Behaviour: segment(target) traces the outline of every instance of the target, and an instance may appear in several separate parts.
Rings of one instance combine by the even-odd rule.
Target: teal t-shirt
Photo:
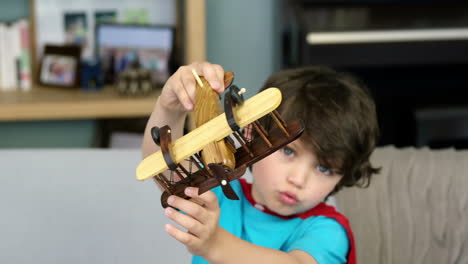
[[[246,197],[251,194],[245,194],[239,180],[231,181],[231,185],[241,200],[230,200],[225,197],[220,187],[214,188],[213,190],[219,200],[219,204],[221,212],[219,224],[225,229],[236,236],[253,244],[287,252],[295,250],[301,250],[310,254],[319,264],[322,263],[332,264],[337,263],[346,263],[349,246],[349,240],[346,230],[334,219],[322,216],[311,216],[305,219],[298,217],[286,219],[267,213],[261,205],[253,205]],[[200,257],[194,256],[192,260],[192,264],[204,264],[209,262]]]

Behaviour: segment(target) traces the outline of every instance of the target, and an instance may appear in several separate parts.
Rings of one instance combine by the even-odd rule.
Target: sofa
[[[159,202],[160,192],[152,181],[138,182],[135,178],[135,169],[141,159],[140,151],[135,149],[1,149],[0,154],[0,263],[30,264],[47,263],[90,263],[190,263],[190,256],[184,247],[164,232],[164,224],[169,222],[164,216]],[[370,187],[366,189],[345,189],[335,197],[338,209],[348,216],[355,233],[358,263],[468,263],[468,151],[415,149],[397,149],[393,147],[377,148],[372,157],[373,162],[382,168],[382,173],[374,178]]]
[[[408,148],[402,149],[397,149],[393,147],[383,147],[376,150],[373,154],[371,160],[377,166],[382,167],[381,173],[375,176],[367,189],[350,188],[342,190],[335,196],[338,207],[349,219],[355,235],[358,263],[377,263],[381,264],[400,263],[420,264],[425,263],[468,263],[468,150],[458,151],[452,149],[436,150]]]
[[[190,256],[182,245],[167,235],[164,230],[164,224],[170,222],[164,217],[160,202],[160,191],[152,181],[139,182],[135,178],[135,169],[141,159],[140,150],[112,149],[86,149],[26,150],[0,150],[0,206],[1,210],[0,225],[0,263],[31,264],[102,264],[106,263],[121,264],[190,263]]]

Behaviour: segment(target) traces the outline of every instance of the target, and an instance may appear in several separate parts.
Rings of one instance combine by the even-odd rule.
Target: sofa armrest
[[[384,147],[376,149],[371,160],[375,166],[382,166],[382,173],[374,177],[369,188],[365,189],[353,188],[343,190],[336,195],[338,207],[349,219],[355,235],[356,240],[358,263],[365,263],[468,263],[468,191],[468,151],[457,151],[453,149],[440,150],[418,149],[411,148],[399,149],[392,147]]]

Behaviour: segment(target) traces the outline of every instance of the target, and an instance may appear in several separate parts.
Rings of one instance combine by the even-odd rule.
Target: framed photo
[[[136,25],[114,24],[99,24],[96,28],[96,45],[99,57],[102,63],[104,75],[107,83],[113,83],[116,79],[116,77],[135,63],[144,69],[150,71],[151,83],[160,85],[165,83],[171,73],[171,67],[174,62],[174,55],[173,51],[174,45],[175,31],[174,27],[165,25]]]
[[[80,56],[81,50],[80,46],[64,46],[46,45],[41,61],[39,69],[39,74],[38,79],[40,84],[48,86],[67,87],[78,87],[79,76]]]

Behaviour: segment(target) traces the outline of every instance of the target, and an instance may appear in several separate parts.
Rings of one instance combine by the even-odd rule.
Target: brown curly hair
[[[337,72],[327,67],[314,66],[281,71],[274,74],[266,81],[261,90],[271,87],[276,87],[281,90],[283,98],[282,102],[278,109],[285,120],[302,119],[305,125],[305,133],[299,138],[317,157],[321,164],[330,168],[343,176],[331,194],[337,193],[343,186],[348,187],[352,186],[367,187],[370,183],[371,176],[379,172],[381,168],[376,168],[371,165],[369,158],[376,146],[379,134],[375,105],[373,99],[365,86],[354,77],[349,74]],[[271,126],[266,119],[262,119],[263,124],[268,130]]]

